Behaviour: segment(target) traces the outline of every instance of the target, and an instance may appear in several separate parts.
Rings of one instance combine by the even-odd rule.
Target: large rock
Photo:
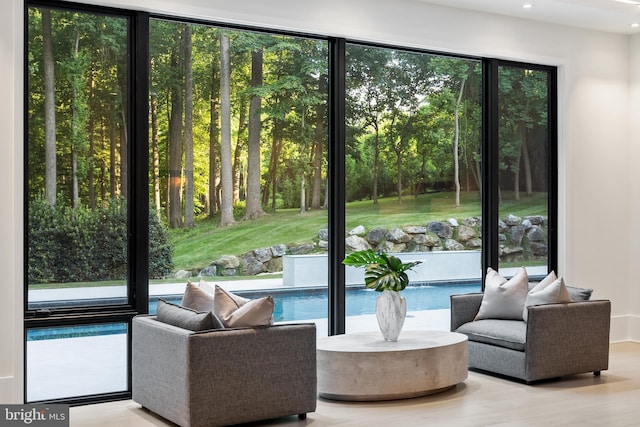
[[[190,278],[192,273],[186,270],[179,270],[175,273],[174,277],[177,279],[181,279]]]
[[[406,244],[404,243],[394,243],[390,241],[383,241],[381,244],[376,247],[376,251],[379,251],[387,253],[397,253],[404,252],[406,248]]]
[[[522,219],[512,214],[509,214],[505,219],[504,223],[505,222],[508,226],[514,226],[519,225],[522,223]]]
[[[366,230],[364,226],[360,225],[359,225],[353,229],[350,232],[349,230],[349,235],[363,236],[366,234]]]
[[[427,227],[425,226],[405,226],[403,229],[404,232],[410,234],[423,234],[427,232]]]
[[[213,264],[219,266],[224,269],[235,269],[239,267],[240,265],[240,260],[237,256],[231,255],[224,255],[217,260],[213,262]]]
[[[459,225],[458,221],[454,218],[451,218],[446,221],[453,227],[458,227]]]
[[[241,264],[243,275],[249,276],[256,275],[265,271],[264,264],[258,259],[253,251],[245,253],[241,257]]]
[[[427,227],[428,231],[433,233],[437,235],[437,236],[441,238],[446,239],[452,238],[453,234],[453,228],[447,223],[441,222],[437,222],[428,222]]]
[[[441,240],[436,234],[428,232],[423,236],[425,236],[425,240],[423,244],[427,246],[432,248],[437,247],[441,247]]]
[[[461,241],[465,242],[476,237],[478,235],[477,234],[476,230],[472,227],[465,225],[460,225],[458,228],[458,239]]]
[[[223,276],[236,276],[237,274],[237,269],[235,268],[225,268],[227,269],[222,269],[220,272],[222,277]]]
[[[255,256],[260,262],[264,263],[268,261],[272,258],[273,254],[272,253],[271,247],[266,247],[268,248],[263,248],[255,249],[253,252]]]
[[[533,254],[537,256],[546,256],[548,253],[548,249],[546,244],[537,242],[531,242],[530,244],[530,248]]]
[[[463,222],[464,224],[465,225],[471,227],[475,227],[479,225],[479,218],[475,217],[471,217],[469,218],[465,218]]]
[[[384,240],[387,233],[387,230],[383,228],[375,228],[371,230],[370,230],[367,236],[367,241],[372,245],[377,245],[382,241]]]
[[[386,240],[390,241],[390,242],[399,244],[400,243],[405,243],[409,241],[411,239],[409,235],[399,228],[393,228],[388,232],[386,236]]]
[[[299,245],[293,246],[289,248],[289,252],[293,255],[301,255],[310,253],[314,251],[315,247],[313,244],[312,244],[307,243]]]
[[[320,240],[324,240],[328,241],[329,239],[329,230],[327,229],[320,229],[318,233],[318,236]]]
[[[543,230],[538,226],[532,226],[527,233],[527,238],[532,242],[540,242],[545,240],[545,236]]]
[[[525,227],[522,225],[519,225],[511,227],[511,241],[514,246],[520,246],[522,242],[525,232]]]
[[[475,238],[466,242],[467,247],[473,249],[477,249],[482,248],[482,244],[483,244],[482,240],[477,238]]]
[[[363,238],[358,236],[353,235],[349,236],[345,239],[345,244],[347,249],[353,252],[363,250],[371,249],[371,245]]]
[[[215,265],[211,265],[204,268],[199,272],[198,277],[215,277],[217,274],[217,268]]]
[[[281,244],[277,245],[271,246],[271,250],[273,258],[274,257],[281,257],[285,255],[287,250],[287,248],[285,244]]]
[[[463,245],[455,240],[453,239],[446,239],[444,243],[444,248],[449,251],[461,251],[465,249]]]
[[[509,227],[504,221],[500,220],[498,222],[498,230],[500,233],[504,233],[509,230]]]
[[[524,218],[529,221],[533,225],[543,225],[545,221],[545,217],[540,215],[534,215],[532,216],[528,216]]]
[[[281,257],[273,257],[265,264],[267,272],[271,273],[280,272],[283,270],[283,258]]]
[[[329,242],[325,240],[319,240],[317,244],[319,249],[326,250],[328,250],[329,244]]]

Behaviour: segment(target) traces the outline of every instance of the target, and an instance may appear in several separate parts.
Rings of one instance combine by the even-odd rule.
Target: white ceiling
[[[631,34],[640,33],[640,27],[631,27],[632,23],[640,23],[640,1],[630,0],[417,0],[423,2],[464,9],[480,11],[496,14],[559,24],[621,34]],[[522,7],[526,2],[534,6],[527,9]]]

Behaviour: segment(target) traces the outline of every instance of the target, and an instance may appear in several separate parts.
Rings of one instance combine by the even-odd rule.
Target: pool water
[[[327,318],[328,308],[327,288],[274,290],[268,291],[245,291],[236,293],[244,297],[253,299],[268,295],[272,295],[274,299],[274,322],[298,321]],[[431,285],[410,285],[402,293],[407,301],[407,312],[442,309],[448,309],[450,305],[450,295],[477,292],[481,292],[481,283],[454,283]],[[121,323],[35,329],[27,330],[27,341],[126,333],[128,325]],[[349,287],[346,291],[346,316],[366,315],[375,313],[375,300],[379,296],[379,292],[361,287]],[[183,295],[173,295],[162,298],[173,303],[180,304]],[[152,298],[149,305],[149,314],[155,314],[157,309],[157,298]]]
[[[267,295],[272,295],[274,299],[274,322],[308,320],[326,318],[328,304],[327,292],[326,288],[314,289],[290,289],[286,290],[237,292],[237,294],[247,298],[257,298]],[[417,311],[441,309],[448,309],[450,304],[449,299],[450,295],[477,292],[481,291],[481,283],[457,283],[459,284],[425,285],[411,285],[401,292],[407,301],[407,311]],[[375,314],[375,300],[380,294],[373,290],[362,287],[349,287],[346,292],[346,316],[353,316],[371,314]],[[179,304],[182,299],[181,295],[163,298],[168,301]],[[155,314],[157,307],[157,300],[150,301],[150,313]]]

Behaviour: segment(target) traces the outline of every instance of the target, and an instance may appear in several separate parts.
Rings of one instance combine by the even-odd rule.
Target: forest
[[[149,201],[160,230],[196,227],[199,221],[214,220],[218,227],[229,227],[239,220],[250,221],[281,209],[296,209],[299,213],[326,208],[330,196],[327,192],[329,93],[328,44],[326,40],[151,19],[149,39]],[[113,210],[113,200],[127,200],[130,173],[138,165],[130,163],[133,140],[129,113],[133,77],[128,67],[127,19],[121,17],[33,7],[28,11],[28,194],[30,206],[48,205],[68,212]],[[454,193],[452,212],[461,205],[461,192],[482,194],[482,63],[477,60],[349,43],[346,52],[346,202],[369,200],[374,206],[380,198],[394,197],[400,205],[403,198],[434,192]],[[522,68],[501,67],[499,83],[500,191],[515,200],[546,190],[548,74]]]

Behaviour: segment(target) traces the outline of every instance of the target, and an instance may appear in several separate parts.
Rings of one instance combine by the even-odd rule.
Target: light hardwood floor
[[[452,390],[440,394],[419,398],[387,402],[349,403],[319,399],[316,412],[310,413],[306,421],[299,421],[296,416],[247,425],[254,426],[307,426],[314,427],[337,426],[390,426],[394,427],[417,426],[591,426],[640,426],[640,343],[612,343],[609,368],[599,378],[587,373],[556,381],[542,383],[530,386],[470,371],[466,381]],[[137,403],[128,401],[83,406],[71,408],[70,421],[71,427],[131,427],[170,426],[174,425],[140,408]]]

